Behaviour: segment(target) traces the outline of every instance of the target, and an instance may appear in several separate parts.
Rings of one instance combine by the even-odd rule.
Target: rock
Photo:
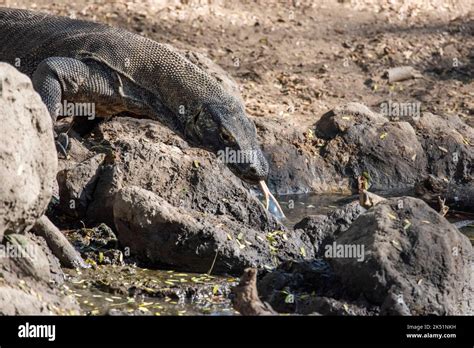
[[[326,261],[319,259],[314,260],[299,262],[287,262],[283,263],[275,270],[264,275],[258,284],[258,290],[262,299],[267,302],[277,311],[281,313],[286,313],[322,315],[373,315],[379,313],[377,308],[360,299],[355,301],[344,298],[343,285],[335,275]]]
[[[124,261],[124,257],[123,253],[120,249],[118,240],[115,234],[111,228],[105,224],[100,224],[99,226],[91,228],[82,228],[75,230],[71,230],[67,232],[67,237],[78,251],[79,251],[85,260],[90,263],[103,264],[123,265]]]
[[[49,281],[51,277],[49,260],[46,254],[42,251],[40,247],[30,240],[27,236],[18,234],[10,234],[5,236],[6,244],[14,248],[19,253],[14,257],[10,258],[13,267],[12,271],[19,275],[27,277],[32,277],[37,280],[41,280],[45,282]]]
[[[95,188],[99,175],[100,175],[101,165],[105,158],[105,154],[99,153],[77,164],[75,167],[58,172],[57,177],[59,189],[60,201],[60,206],[64,212],[77,218],[81,218],[85,216],[89,203],[92,199]]]
[[[118,117],[100,125],[96,132],[96,142],[110,142],[111,158],[102,167],[102,172],[97,182],[92,201],[88,207],[86,216],[89,222],[105,223],[113,227],[113,203],[115,194],[122,188],[129,186],[137,186],[159,194],[174,206],[214,215],[227,215],[249,227],[261,230],[269,230],[277,227],[278,223],[264,208],[251,192],[249,187],[233,174],[224,163],[220,162],[215,155],[205,150],[190,147],[178,136],[168,129],[154,121]]]
[[[355,315],[360,316],[365,315],[365,316],[375,314],[364,307],[356,304],[347,302],[343,300],[337,300],[333,298],[324,297],[324,296],[311,295],[304,299],[299,301],[298,308],[298,313],[305,315],[317,313],[321,315],[333,316],[337,315],[342,316],[353,316]]]
[[[474,141],[474,130],[463,122],[456,116],[443,117],[429,113],[423,113],[421,117],[413,123],[428,160],[428,171],[430,175],[419,179],[416,186],[416,193],[422,198],[430,202],[437,201],[437,195],[447,199],[447,204],[458,209],[469,211],[474,210],[474,152],[472,148]]]
[[[408,122],[391,122],[384,117],[371,111],[361,104],[353,103],[337,108],[323,116],[315,125],[315,133],[328,141],[321,153],[326,162],[335,167],[339,175],[348,176],[354,179],[352,184],[356,187],[355,178],[365,172],[369,173],[372,190],[405,189],[411,188],[418,179],[426,174],[427,166],[426,156],[413,128]]]
[[[0,189],[0,241],[5,233],[21,233],[31,228],[37,219],[43,214],[46,209],[52,194],[52,184],[55,178],[57,167],[57,158],[53,135],[52,123],[48,112],[39,95],[34,91],[30,79],[25,75],[20,73],[13,67],[5,63],[0,63],[0,82],[2,86],[2,95],[0,99],[0,122],[2,126],[2,139],[0,143],[0,175],[2,182]]]
[[[0,283],[0,315],[40,315],[49,314],[60,315],[81,313],[75,298],[67,295],[58,288],[63,282],[64,276],[57,261],[48,249],[43,239],[28,233],[24,235],[16,234],[10,234],[4,238],[4,243],[0,247],[5,254],[0,257],[0,272],[2,276]]]
[[[390,199],[377,205],[360,216],[347,231],[340,234],[334,241],[339,245],[364,245],[364,260],[360,263],[354,258],[331,258],[330,262],[336,274],[354,297],[362,295],[372,303],[382,307],[382,314],[406,314],[406,307],[412,315],[443,315],[460,314],[468,312],[466,296],[470,297],[472,307],[472,293],[466,292],[467,287],[471,280],[472,247],[468,239],[463,235],[444,218],[419,199],[408,197]],[[395,313],[391,313],[394,303],[398,303],[400,308]]]
[[[472,182],[464,183],[457,183],[453,181],[448,181],[445,179],[436,177],[432,175],[430,175],[424,179],[419,181],[415,184],[414,191],[417,196],[432,206],[435,210],[439,211],[440,207],[438,197],[446,200],[446,204],[451,208],[463,211],[473,211],[474,207],[474,186]]]
[[[116,195],[114,206],[115,225],[120,243],[140,260],[148,264],[162,265],[194,272],[207,272],[211,270],[213,274],[239,274],[247,267],[275,267],[281,260],[309,258],[313,257],[312,248],[305,236],[289,231],[285,233],[287,240],[282,237],[284,232],[274,232],[271,240],[275,243],[270,246],[269,236],[261,231],[249,228],[226,215],[217,216],[174,206],[157,194],[134,186],[120,190]]]
[[[253,120],[256,125],[262,149],[269,163],[269,171],[268,185],[271,190],[279,194],[299,194],[311,192],[329,192],[350,193],[350,187],[348,177],[341,177],[334,166],[328,165],[320,154],[320,148],[314,145],[311,139],[305,139],[301,132],[296,131],[297,125],[289,124],[283,121],[278,122],[270,119],[266,119],[255,118]]]
[[[133,257],[150,266],[169,266],[207,273],[216,258],[213,272],[239,274],[245,267],[275,267],[282,260],[312,257],[313,249],[307,236],[286,231],[287,241],[282,240],[283,231],[269,237],[274,242],[275,252],[270,247],[266,234],[285,229],[273,216],[268,213],[252,191],[251,187],[240,180],[213,154],[205,150],[190,147],[184,140],[156,121],[118,117],[107,122],[102,123],[82,142],[92,149],[106,148],[107,155],[103,161],[88,161],[83,169],[83,163],[67,168],[59,182],[60,192],[73,193],[76,197],[85,190],[91,173],[98,173],[94,180],[92,192],[81,207],[89,224],[105,223],[116,228],[118,239],[123,248],[130,248]]]
[[[447,117],[425,113],[401,120],[389,119],[359,103],[349,103],[337,107],[323,115],[313,126],[306,130],[292,123],[270,119],[255,119],[262,144],[262,148],[270,163],[270,173],[268,185],[272,190],[280,194],[316,192],[354,192],[357,186],[356,178],[365,171],[370,174],[371,190],[398,191],[405,194],[411,190],[416,183],[431,175],[448,181],[454,190],[460,191],[467,185],[473,186],[473,129],[460,120],[457,116]]]
[[[405,80],[422,77],[422,75],[414,68],[410,66],[400,66],[402,67],[397,67],[389,69],[388,68],[387,75],[389,83],[392,83]]]
[[[452,314],[471,315],[474,310],[473,284],[474,255],[470,241],[446,220],[422,201],[411,197],[391,198],[364,212],[356,212],[353,223],[342,223],[342,230],[334,231],[334,225],[327,222],[338,215],[344,217],[344,212],[355,212],[347,206],[328,214],[305,218],[297,225],[312,236],[313,241],[326,232],[328,237],[321,245],[334,248],[338,246],[363,246],[363,259],[357,259],[356,255],[328,255],[320,249],[317,255],[326,258],[296,262],[284,262],[276,269],[264,275],[258,283],[258,290],[262,300],[268,302],[277,312],[284,313],[335,315],[448,315]]]
[[[339,106],[323,115],[317,123],[315,129],[316,133],[320,138],[329,140],[334,138],[338,135],[346,132],[353,127],[359,124],[374,125],[382,125],[388,121],[385,117],[370,110],[369,108],[362,104],[356,103],[349,103],[344,105]]]
[[[294,226],[294,230],[302,230],[302,232],[308,235],[315,249],[315,254],[321,256],[325,245],[332,242],[335,236],[349,228],[353,221],[357,219],[366,209],[361,206],[358,201],[354,201],[325,215],[317,215],[309,216],[304,218]]]
[[[0,144],[0,175],[2,182],[0,190],[0,250],[2,254],[0,258],[0,315],[62,314],[79,313],[79,308],[73,297],[67,296],[58,289],[64,277],[58,263],[42,238],[29,234],[28,231],[41,219],[51,198],[53,184],[57,169],[57,156],[54,142],[52,122],[46,107],[39,96],[33,89],[30,79],[8,64],[0,63],[0,120],[3,132]]]
[[[58,259],[62,266],[66,268],[85,268],[89,266],[84,262],[79,254],[60,230],[44,215],[40,218],[39,218],[33,228],[35,234],[45,239],[49,248]]]

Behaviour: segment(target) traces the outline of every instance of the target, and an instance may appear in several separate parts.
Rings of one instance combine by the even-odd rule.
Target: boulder
[[[329,260],[336,274],[355,297],[362,295],[370,302],[382,307],[382,314],[404,314],[395,311],[393,303],[399,303],[400,310],[408,308],[408,312],[413,315],[449,315],[466,313],[473,304],[471,291],[467,291],[472,280],[472,246],[468,239],[444,218],[419,199],[408,197],[390,199],[377,205],[363,214],[344,232],[335,239],[336,245],[359,245],[364,247],[364,257],[362,262],[354,257],[334,257]]]
[[[412,122],[420,142],[427,157],[428,163],[428,172],[433,176],[447,181],[454,185],[459,184],[465,184],[470,183],[473,187],[474,173],[474,153],[473,149],[474,139],[474,129],[466,124],[456,115],[445,117],[426,112],[419,118]]]
[[[80,314],[80,309],[74,297],[66,294],[61,288],[64,278],[58,262],[48,248],[45,241],[40,238],[28,233],[26,234],[10,234],[4,238],[4,243],[0,245],[2,256],[0,260],[0,271],[2,275],[0,282],[0,315],[51,315]]]
[[[354,201],[332,211],[325,215],[311,215],[304,218],[293,226],[295,230],[300,230],[300,233],[307,234],[311,241],[317,255],[321,256],[325,245],[332,242],[338,234],[348,229],[350,226],[366,209],[360,205],[359,201]]]
[[[321,151],[321,155],[329,165],[335,167],[339,175],[348,176],[354,180],[365,171],[370,175],[370,183],[373,190],[408,189],[412,187],[418,179],[426,175],[427,165],[426,155],[412,126],[407,122],[392,122],[381,115],[373,112],[363,105],[356,103],[349,103],[323,115],[315,126],[315,133],[328,142]],[[356,186],[353,180],[352,185]]]
[[[465,187],[473,187],[473,156],[474,130],[456,116],[447,116],[424,113],[411,118],[398,119],[390,119],[358,103],[349,103],[338,106],[321,116],[313,125],[306,129],[297,123],[286,119],[259,118],[255,120],[262,144],[262,148],[270,163],[269,187],[280,194],[286,194],[314,192],[354,192],[357,186],[356,178],[365,171],[369,173],[372,190],[396,191],[400,194],[406,194],[419,182],[431,175],[449,183],[451,190],[462,192]],[[462,209],[472,209],[472,202],[462,203],[469,195],[447,194],[449,201]]]
[[[101,165],[105,158],[105,154],[99,153],[89,158],[88,158],[71,168],[61,170],[57,175],[58,185],[59,189],[60,205],[64,212],[77,218],[81,218],[85,216],[89,202],[91,201],[99,175],[100,175]]]
[[[0,63],[0,120],[3,132],[0,143],[0,176],[2,180],[0,187],[0,272],[0,315],[79,314],[79,308],[74,298],[65,295],[58,288],[64,278],[57,259],[52,255],[45,242],[41,237],[34,236],[28,232],[43,215],[51,198],[53,184],[58,166],[51,119],[47,109],[33,88],[30,79],[8,64]]]
[[[123,247],[130,249],[130,253],[146,264],[160,265],[195,272],[209,272],[220,274],[240,274],[246,267],[275,268],[283,260],[300,260],[313,257],[312,247],[305,235],[301,235],[292,231],[282,231],[266,232],[250,228],[226,215],[213,215],[173,205],[156,193],[132,186],[120,190],[116,195],[114,206],[115,225],[117,229],[117,235]]]
[[[46,107],[42,102],[40,96],[34,91],[30,79],[25,75],[19,72],[13,67],[5,63],[0,63],[0,82],[2,86],[0,100],[0,123],[2,127],[2,135],[0,145],[0,176],[2,180],[0,187],[0,241],[5,233],[21,233],[30,229],[38,218],[44,213],[51,198],[53,182],[55,178],[57,169],[57,158],[53,135],[52,122]]]
[[[250,228],[266,231],[279,228],[278,222],[268,214],[253,192],[251,187],[235,176],[225,164],[218,160],[216,155],[205,150],[197,148],[191,148],[184,140],[167,128],[155,121],[122,117],[118,117],[101,124],[94,132],[94,141],[107,144],[109,154],[102,167],[91,202],[88,206],[86,217],[90,223],[105,223],[110,226],[114,226],[113,205],[115,195],[120,189],[130,186],[137,186],[156,193],[168,201],[171,205],[212,215],[226,215]]]

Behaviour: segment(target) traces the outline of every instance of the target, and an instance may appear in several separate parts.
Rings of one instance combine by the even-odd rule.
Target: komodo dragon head
[[[235,97],[230,96],[223,99],[219,99],[218,101],[206,102],[201,103],[195,112],[194,117],[189,118],[186,124],[186,136],[192,138],[201,146],[215,152],[220,159],[227,164],[230,169],[240,178],[252,184],[256,184],[268,177],[269,167],[268,163],[263,154],[258,143],[256,131],[254,124],[249,120],[245,112],[244,106],[242,101]]]

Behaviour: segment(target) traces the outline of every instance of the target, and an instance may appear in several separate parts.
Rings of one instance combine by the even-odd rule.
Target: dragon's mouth
[[[232,166],[228,166],[232,172],[238,176],[239,178],[248,183],[254,185],[258,183],[260,187],[264,197],[265,201],[265,209],[274,215],[278,218],[281,219],[286,217],[281,208],[278,202],[272,194],[269,189],[264,180],[258,180],[253,176],[249,176],[243,175],[236,168]]]

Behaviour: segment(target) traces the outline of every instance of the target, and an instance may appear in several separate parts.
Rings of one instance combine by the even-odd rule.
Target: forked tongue
[[[265,208],[271,213],[280,219],[285,218],[285,216],[279,204],[268,188],[265,182],[266,181],[260,180],[259,183],[261,189],[264,196],[265,202]]]

